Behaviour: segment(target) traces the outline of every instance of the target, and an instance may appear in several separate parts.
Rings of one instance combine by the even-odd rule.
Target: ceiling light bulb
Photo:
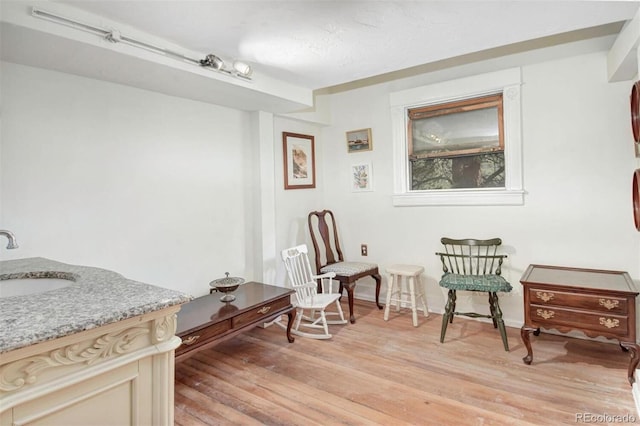
[[[244,62],[240,61],[235,61],[233,64],[233,68],[241,75],[245,77],[249,77],[252,73],[252,69],[250,65]]]

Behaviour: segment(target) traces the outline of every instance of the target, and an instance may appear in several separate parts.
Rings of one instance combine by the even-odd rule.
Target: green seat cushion
[[[447,273],[442,276],[440,282],[440,286],[452,290],[465,290],[472,291],[495,292],[510,292],[512,289],[512,285],[499,275],[467,275]]]

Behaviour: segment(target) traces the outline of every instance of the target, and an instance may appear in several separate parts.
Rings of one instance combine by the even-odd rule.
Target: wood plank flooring
[[[441,316],[433,313],[427,318],[419,317],[419,327],[412,327],[410,311],[392,312],[389,322],[383,321],[383,313],[370,302],[356,301],[356,324],[330,326],[333,338],[326,341],[297,337],[293,344],[288,343],[281,327],[255,328],[176,364],[175,385],[175,424],[182,426],[207,425],[549,425],[585,423],[587,415],[623,416],[640,422],[626,375],[629,357],[617,344],[595,342],[545,334],[532,338],[534,354],[533,365],[527,366],[521,361],[526,352],[519,335],[519,329],[507,328],[511,352],[504,352],[498,331],[492,325],[458,317],[449,326],[444,344],[439,343]],[[613,416],[598,424],[616,423]]]

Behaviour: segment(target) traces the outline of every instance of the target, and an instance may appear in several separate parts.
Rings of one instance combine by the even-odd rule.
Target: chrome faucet
[[[3,235],[7,237],[8,241],[7,249],[15,249],[19,247],[17,243],[16,239],[13,233],[7,230],[0,230],[0,235]]]

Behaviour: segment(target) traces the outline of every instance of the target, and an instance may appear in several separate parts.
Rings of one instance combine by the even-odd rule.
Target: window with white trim
[[[498,72],[453,80],[394,93],[390,96],[394,138],[394,206],[423,205],[522,205],[524,198],[522,182],[520,97],[520,69],[511,69]]]
[[[434,105],[408,109],[408,125],[407,136],[409,165],[408,169],[410,190],[430,190],[476,188],[504,188],[505,182],[504,147],[502,101],[502,93],[491,95]]]

